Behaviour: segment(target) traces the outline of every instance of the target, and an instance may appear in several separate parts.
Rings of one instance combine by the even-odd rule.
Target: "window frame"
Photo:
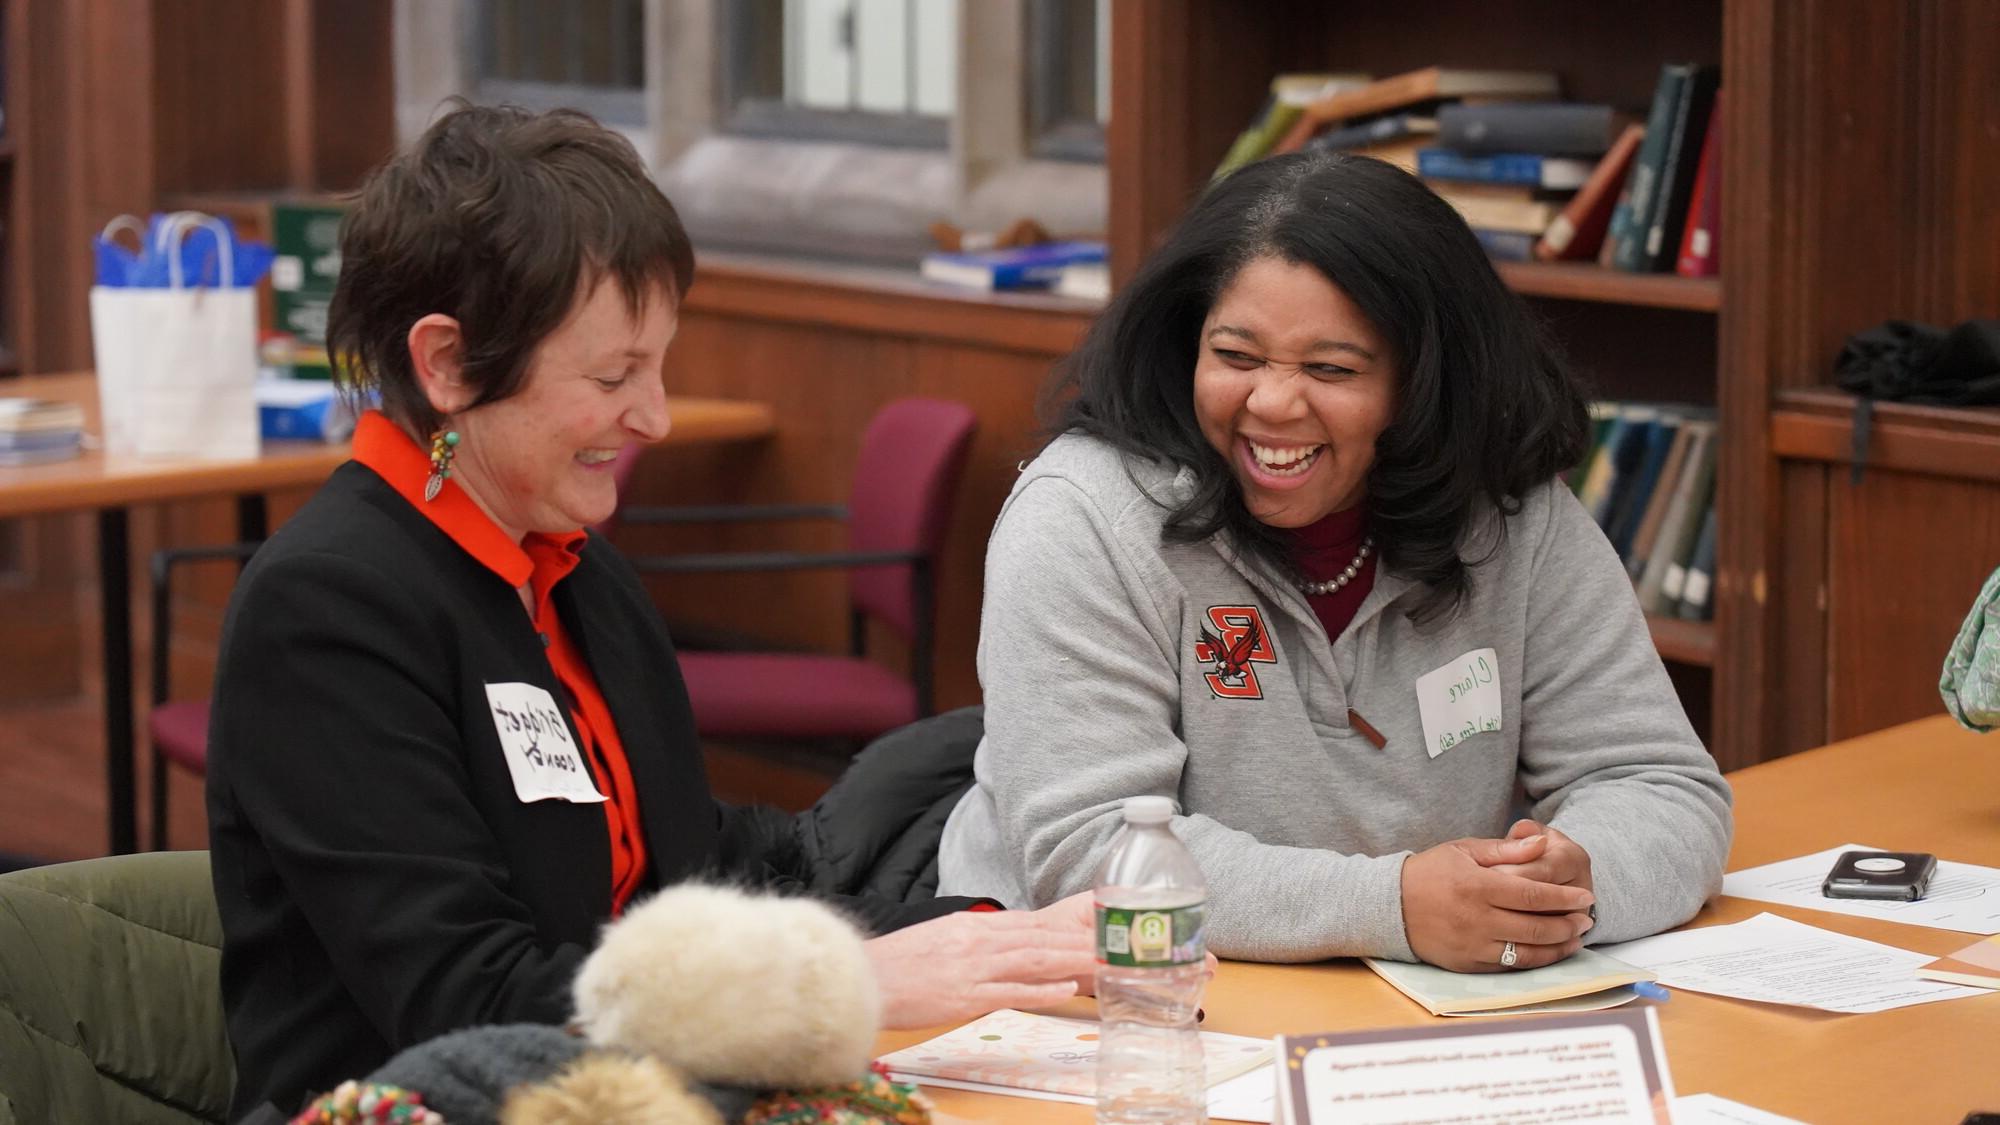
[[[717,24],[719,131],[749,138],[878,145],[897,148],[946,149],[950,145],[951,123],[950,118],[910,113],[821,109],[788,104],[779,98],[743,93],[756,69],[755,20],[760,16],[783,13],[781,4],[720,0],[720,18]]]
[[[492,13],[487,6],[473,1],[461,5],[463,31],[459,41],[460,71],[468,96],[483,104],[508,104],[539,111],[560,108],[575,108],[590,114],[603,124],[625,130],[646,128],[648,118],[649,60],[642,50],[640,84],[630,87],[487,77],[484,73],[484,40]],[[648,36],[649,14],[644,4],[637,7],[642,38]]]
[[[1027,0],[1025,42],[1028,72],[1025,76],[1026,112],[1030,155],[1040,159],[1102,163],[1106,157],[1105,129],[1096,117],[1095,106],[1090,118],[1079,117],[1065,104],[1075,43],[1050,28],[1059,22],[1056,5],[1077,0]],[[1035,50],[1036,40],[1046,32],[1052,49]],[[1094,20],[1096,35],[1108,34],[1106,21]],[[1095,57],[1096,44],[1093,40],[1092,69],[1098,70]],[[1106,92],[1100,90],[1098,99],[1103,100]],[[1109,80],[1106,72],[1100,80]]]
[[[1085,159],[1040,156],[1029,133],[1028,0],[958,0],[958,103],[943,147],[746,134],[725,127],[722,70],[733,63],[718,49],[724,24],[744,0],[644,0],[645,116],[639,126],[606,123],[631,140],[703,248],[910,265],[934,245],[928,230],[940,218],[972,230],[996,230],[1024,216],[1065,234],[1108,230],[1109,198],[1104,163]],[[406,143],[421,134],[452,95],[476,95],[468,68],[472,0],[394,0],[397,134]],[[813,179],[772,185],[773,166],[812,168]],[[773,202],[769,213],[750,214],[761,197]],[[900,163],[885,176],[879,159],[885,155]],[[922,193],[903,189],[919,184],[936,185]],[[766,195],[745,194],[762,183]]]

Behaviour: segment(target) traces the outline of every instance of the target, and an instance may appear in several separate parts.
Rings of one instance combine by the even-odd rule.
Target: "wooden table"
[[[350,456],[346,445],[271,440],[256,458],[224,460],[156,459],[106,455],[93,449],[74,459],[39,465],[0,468],[0,518],[89,510],[96,512],[103,640],[105,729],[110,853],[127,853],[136,847],[128,521],[128,509],[133,505],[225,496],[237,497],[239,537],[247,542],[263,539],[267,532],[264,493],[317,485]],[[755,402],[668,397],[672,427],[666,442],[679,444],[762,438],[775,431],[775,417],[769,405]],[[98,397],[94,375],[80,372],[17,378],[0,382],[0,394],[74,401],[85,407],[87,432],[97,432]]]
[[[1971,1109],[2000,1109],[2000,993],[1851,1016],[1676,991],[1658,1010],[1677,1093],[1709,1092],[1817,1125],[1912,1122],[1954,1125]],[[1736,796],[1737,834],[1729,865],[1732,871],[1857,841],[1891,849],[1932,851],[1942,858],[2000,867],[2000,735],[1974,736],[1939,716],[1731,773]],[[1205,999],[1208,1030],[1259,1036],[1423,1024],[1434,1019],[1356,962],[1346,960],[1299,967],[1225,962]],[[1689,925],[1700,926],[1740,921],[1764,911],[1911,950],[1941,955],[1976,941],[1972,935],[1723,897],[1711,902]],[[1089,1107],[939,1089],[931,1092],[944,1122],[1089,1122]],[[878,1045],[883,1052],[918,1042],[942,1030],[885,1033]],[[1061,1009],[1065,1014],[1092,1015],[1091,1003],[1077,1000]]]

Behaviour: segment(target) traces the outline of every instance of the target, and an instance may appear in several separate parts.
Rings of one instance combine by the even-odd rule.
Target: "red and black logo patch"
[[[1257,606],[1211,606],[1206,613],[1214,629],[1204,625],[1194,649],[1195,660],[1209,668],[1203,677],[1217,699],[1263,699],[1262,692],[1253,663],[1277,663],[1276,651]]]

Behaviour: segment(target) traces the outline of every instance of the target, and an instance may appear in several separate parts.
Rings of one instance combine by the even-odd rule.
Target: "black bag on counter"
[[[1873,402],[1878,399],[1934,406],[2000,405],[2000,320],[1972,320],[1948,330],[1909,321],[1890,321],[1849,338],[1835,362],[1837,385],[1858,397],[1853,428],[1852,482],[1859,484],[1865,465]]]

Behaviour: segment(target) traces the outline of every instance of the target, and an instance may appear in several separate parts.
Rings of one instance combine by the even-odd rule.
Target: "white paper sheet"
[[[1683,1095],[1673,1103],[1673,1112],[1676,1125],[1805,1125],[1795,1119],[1781,1116],[1723,1098],[1711,1093]]]
[[[1275,1120],[1276,1077],[1270,1066],[1266,1065],[1212,1086],[1209,1091],[1208,1114],[1212,1120],[1248,1122],[1254,1125],[1271,1125]],[[926,1087],[958,1089],[1004,1096],[1091,1105],[1095,1098],[948,1079],[922,1078],[892,1072],[890,1077],[896,1081]]]
[[[1599,948],[1603,952],[1651,971],[1659,983],[1698,992],[1851,1013],[1869,1012],[1963,997],[1990,995],[1989,991],[1916,979],[1913,970],[1934,957],[1820,929],[1767,913],[1741,923],[1675,932]]]
[[[1817,853],[1725,875],[1723,893],[1736,897],[1982,935],[2000,934],[2000,869],[1940,859],[1926,897],[1913,903],[1827,898],[1820,893],[1821,883],[1842,852],[1852,850],[1870,851],[1887,850],[1856,844],[1848,844]]]

